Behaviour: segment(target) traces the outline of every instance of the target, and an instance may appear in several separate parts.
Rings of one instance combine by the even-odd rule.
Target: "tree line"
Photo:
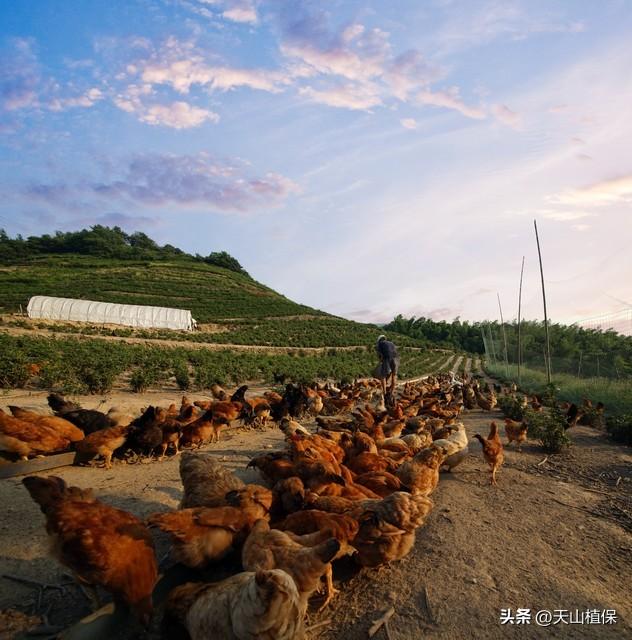
[[[207,256],[189,254],[170,244],[160,245],[144,233],[139,231],[129,234],[117,226],[111,228],[106,226],[94,225],[88,229],[66,232],[58,231],[52,235],[30,236],[24,239],[21,235],[11,238],[4,229],[0,229],[0,262],[4,264],[18,264],[43,256],[71,254],[122,260],[159,260],[190,259],[221,267],[250,277],[237,260],[225,251],[212,252]]]
[[[586,376],[599,376],[623,378],[632,376],[632,336],[626,336],[611,330],[586,329],[576,325],[549,323],[550,343],[554,371]],[[488,351],[499,361],[504,361],[504,342],[502,328],[500,322],[469,322],[456,319],[451,322],[442,321],[436,322],[427,318],[408,318],[398,315],[385,329],[430,342],[442,347],[482,354]],[[543,321],[522,321],[521,326],[521,346],[522,362],[527,366],[541,368],[544,363],[545,335]],[[516,321],[504,324],[507,341],[507,355],[509,363],[518,363],[518,329]]]

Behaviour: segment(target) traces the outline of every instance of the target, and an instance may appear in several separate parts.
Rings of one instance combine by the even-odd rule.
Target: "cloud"
[[[326,89],[315,89],[309,86],[305,87],[299,89],[299,95],[307,97],[312,101],[334,107],[345,108],[353,110],[366,110],[378,106],[382,103],[377,91],[370,85],[365,84],[363,85],[346,84]]]
[[[254,24],[258,23],[257,6],[258,3],[253,0],[199,0],[203,5],[212,5],[218,7],[221,12],[222,17],[231,21],[241,23]],[[212,17],[213,13],[193,4],[190,6],[199,13],[208,17]]]
[[[418,124],[416,120],[412,118],[405,118],[400,120],[400,124],[405,128],[411,130],[416,130],[418,126]]]
[[[496,104],[491,107],[491,114],[500,122],[516,130],[521,130],[523,125],[523,120],[521,115],[513,111],[503,104]]]
[[[71,108],[80,107],[87,108],[92,106],[97,102],[104,98],[102,91],[95,87],[90,89],[82,95],[74,97],[52,97],[46,105],[51,111],[62,111]]]
[[[120,178],[97,182],[85,180],[75,184],[35,184],[25,189],[25,195],[60,208],[73,209],[77,198],[91,198],[95,207],[99,201],[131,202],[147,206],[163,206],[174,205],[208,207],[223,211],[246,212],[266,207],[276,207],[291,194],[298,192],[298,186],[287,177],[271,172],[261,176],[252,175],[247,165],[241,161],[221,161],[205,153],[195,155],[145,154],[134,156],[122,171]]]
[[[212,90],[225,91],[240,87],[245,87],[270,92],[282,91],[282,85],[289,83],[284,72],[259,69],[236,68],[221,64],[212,64],[192,41],[182,41],[170,36],[161,48],[152,52],[148,58],[138,60],[134,63],[127,66],[128,74],[140,77],[140,81],[147,85],[168,85],[180,94],[187,94],[195,84]]]
[[[632,174],[603,181],[581,188],[568,190],[548,197],[547,200],[553,203],[557,204],[577,206],[600,206],[624,203],[627,204],[632,203]]]
[[[0,62],[0,104],[3,111],[13,111],[38,106],[38,93],[41,82],[39,67],[31,39],[14,38],[9,41],[10,50],[2,55]]]
[[[444,52],[455,52],[501,39],[517,41],[524,40],[535,35],[558,33],[582,33],[585,29],[584,23],[576,20],[565,20],[555,13],[554,9],[539,10],[529,5],[524,5],[514,0],[491,0],[484,2],[473,2],[461,4],[458,11],[446,6],[446,20],[443,26],[436,31],[436,40],[440,49]]]
[[[468,106],[461,100],[459,91],[457,87],[452,87],[447,90],[433,92],[429,90],[424,90],[417,94],[416,99],[419,104],[446,108],[456,110],[466,117],[474,119],[486,119],[486,114],[481,108]]]
[[[141,114],[139,119],[143,122],[152,125],[159,125],[166,126],[177,129],[184,129],[198,126],[208,120],[215,123],[219,121],[219,116],[212,111],[192,106],[185,102],[178,101],[171,104],[165,105],[154,105],[147,107],[145,112]]]
[[[413,101],[457,110],[467,117],[482,119],[486,116],[480,109],[468,106],[460,99],[458,88],[454,87],[447,91],[432,92],[429,85],[446,75],[442,68],[430,63],[417,49],[409,49],[399,54],[394,55],[389,32],[379,28],[369,28],[358,22],[344,24],[335,29],[330,28],[327,14],[323,11],[310,13],[303,7],[291,3],[281,15],[282,31],[280,49],[282,54],[301,69],[304,76],[317,79],[317,84],[299,88],[299,93],[317,102],[350,109],[366,109],[397,100],[402,102]]]
[[[135,115],[139,121],[151,125],[167,126],[176,129],[184,129],[196,127],[207,121],[215,123],[219,122],[219,115],[212,111],[194,106],[184,101],[177,101],[166,104],[147,104],[148,98],[153,100],[154,93],[150,84],[129,85],[124,92],[117,95],[114,99],[116,106],[122,110]]]

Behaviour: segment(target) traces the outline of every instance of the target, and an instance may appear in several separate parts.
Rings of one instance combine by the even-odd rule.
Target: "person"
[[[387,379],[390,378],[390,382],[389,395],[393,395],[400,361],[397,349],[394,343],[386,339],[386,335],[380,335],[377,341],[376,350],[380,359],[380,364],[378,367],[378,377],[381,383],[385,399],[387,395],[386,391]]]

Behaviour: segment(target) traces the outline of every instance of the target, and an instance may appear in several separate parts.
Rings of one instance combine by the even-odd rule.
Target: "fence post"
[[[521,299],[523,278],[524,264],[525,258],[523,255],[522,262],[520,280],[519,293],[518,316],[518,334],[517,338],[518,344],[518,352],[517,356],[518,368],[518,383],[520,386],[521,378]]]
[[[551,385],[551,372],[550,349],[548,326],[548,320],[543,270],[540,246],[536,219],[534,223],[539,260],[544,310],[544,316],[545,338],[546,342],[545,347],[545,361],[547,376],[547,383]]]
[[[507,345],[507,341],[505,328],[502,310],[500,298],[499,293],[497,292],[500,314],[502,330],[504,343],[505,370],[507,380],[509,377],[508,362]]]

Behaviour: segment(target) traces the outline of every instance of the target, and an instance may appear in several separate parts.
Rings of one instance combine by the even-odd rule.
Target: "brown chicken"
[[[499,436],[496,423],[492,421],[490,428],[489,436],[485,439],[479,434],[475,434],[474,438],[478,439],[482,446],[483,455],[486,462],[489,464],[491,473],[491,484],[497,485],[496,474],[504,460],[503,446]]]
[[[28,456],[63,451],[69,447],[70,439],[58,433],[51,427],[24,421],[9,415],[0,410],[0,449],[13,453],[17,453],[21,458],[27,460]]]
[[[303,640],[305,636],[299,595],[293,579],[281,569],[241,573],[216,583],[188,583],[175,588],[169,595],[166,605],[166,621],[167,637],[181,637],[168,626],[174,622],[185,627],[191,640]]]
[[[413,495],[403,492],[396,492],[381,500],[370,500],[359,504],[350,514],[357,518],[359,525],[359,530],[353,541],[353,546],[357,550],[356,561],[363,566],[375,566],[403,558],[411,550],[415,537],[415,529],[421,526],[433,507],[433,503],[430,499],[419,494]]]
[[[446,450],[433,444],[429,448],[423,449],[410,460],[406,461],[397,469],[396,474],[403,486],[409,489],[412,493],[424,496],[429,496],[435,489],[439,481],[439,471],[442,464],[446,457]]]
[[[58,434],[66,438],[71,442],[76,442],[84,438],[84,432],[69,421],[57,416],[48,416],[29,411],[16,406],[8,406],[14,417],[24,421],[49,427]]]
[[[104,457],[104,469],[111,469],[112,465],[111,461],[114,451],[123,446],[127,439],[130,429],[129,425],[112,427],[93,432],[80,441],[76,443],[76,450],[82,454],[100,455]]]
[[[514,421],[506,417],[505,422],[505,432],[508,440],[507,444],[511,444],[512,442],[516,442],[518,446],[518,451],[521,451],[521,447],[522,443],[527,441],[527,436],[528,426],[521,422]]]
[[[184,452],[180,460],[179,470],[184,492],[179,508],[204,507],[213,507],[226,505],[225,495],[232,490],[240,489],[245,486],[243,482],[221,464],[213,455],[206,453],[196,453]]]
[[[172,552],[175,559],[185,565],[194,568],[200,568],[221,559],[244,540],[256,520],[268,517],[268,512],[262,505],[247,510],[236,507],[228,506],[209,508],[190,508],[163,513],[154,514],[147,519],[148,526],[154,526],[170,534],[173,542]]]
[[[112,594],[115,599],[127,603],[145,626],[149,624],[152,611],[152,592],[157,579],[157,567],[151,535],[141,521],[131,514],[102,503],[93,497],[91,491],[67,486],[63,480],[57,477],[42,478],[36,477],[26,477],[23,483],[46,517],[46,528],[52,542],[51,549],[58,561],[72,570],[79,580],[93,586],[100,585]]]
[[[180,443],[183,447],[194,446],[199,447],[208,442],[218,442],[221,434],[221,430],[229,425],[229,421],[224,415],[216,414],[211,409],[198,418],[190,422],[182,427],[182,435],[180,439]]]
[[[341,543],[333,537],[328,537],[321,542],[320,532],[302,537],[275,529],[271,530],[267,521],[261,519],[255,523],[242,549],[242,566],[247,571],[255,571],[263,569],[280,569],[288,573],[293,579],[297,587],[301,601],[302,613],[306,612],[309,598],[319,586],[321,576],[327,576],[328,594],[323,609],[334,595],[331,567],[331,561],[339,554]]]
[[[389,472],[384,471],[382,472],[374,472],[358,475],[355,479],[355,483],[365,486],[380,497],[385,497],[396,491],[401,490],[401,480]]]

